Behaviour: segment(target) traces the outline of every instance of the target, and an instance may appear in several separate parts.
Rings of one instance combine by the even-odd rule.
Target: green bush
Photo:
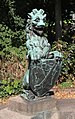
[[[65,19],[64,21],[63,19],[63,23],[62,34],[62,40],[67,42],[70,43],[74,43],[75,41],[75,21],[71,19]]]
[[[9,56],[10,52],[9,54],[10,50],[8,49],[10,49],[11,45],[11,39],[12,33],[11,29],[9,29],[6,25],[0,24],[0,57],[5,57],[7,53]]]
[[[0,56],[2,59],[5,58],[12,58],[10,57],[15,55],[16,56],[21,60],[25,57],[26,52],[25,39],[25,30],[20,30],[15,32],[13,31],[9,28],[8,27],[8,26],[1,24],[0,25]]]
[[[9,10],[8,11],[9,24],[9,28],[8,26],[3,24],[3,20],[2,23],[1,25],[0,23],[0,52],[1,50],[0,55],[0,56],[3,60],[3,58],[7,58],[15,55],[16,56],[21,60],[23,59],[26,52],[25,41],[26,40],[25,37],[25,19],[23,19],[18,15],[16,15],[15,1],[13,0],[7,0],[4,2],[5,8],[6,6]]]
[[[60,78],[61,82],[64,81],[70,80],[74,81],[75,77],[75,44],[71,43],[68,43],[64,41],[60,40],[56,41],[55,41],[52,47],[52,50],[57,50],[61,52],[63,56],[62,63],[63,61],[62,66],[62,68]]]
[[[15,80],[11,79],[13,80],[7,79],[9,80],[0,80],[0,98],[4,98],[8,97],[12,95],[20,94],[22,90],[22,81],[20,80]]]
[[[21,80],[23,76],[24,72],[25,65],[26,63],[25,64],[26,50],[26,44],[25,46],[26,38],[25,26],[24,21],[26,20],[22,19],[19,15],[16,15],[15,2],[14,0],[10,1],[12,0],[6,0],[5,4],[4,4],[9,10],[8,12],[9,26],[8,26],[2,21],[0,25],[0,60],[1,66],[0,83],[0,98],[5,97],[7,97],[11,95],[17,94],[21,92],[21,82],[22,82]]]
[[[71,80],[67,80],[66,82],[59,83],[58,87],[63,88],[63,89],[66,88],[74,87],[73,82]]]

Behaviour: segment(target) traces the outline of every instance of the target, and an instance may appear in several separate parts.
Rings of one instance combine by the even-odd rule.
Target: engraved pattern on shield
[[[41,62],[42,61],[36,62],[31,62],[30,69],[30,86],[34,93],[39,96],[43,96],[45,94],[53,87],[55,83],[58,78],[60,72],[61,66],[61,61],[57,61],[53,59],[54,60],[48,59],[46,60],[45,58],[45,60]]]

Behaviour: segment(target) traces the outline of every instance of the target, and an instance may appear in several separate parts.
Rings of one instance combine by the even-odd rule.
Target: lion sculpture
[[[27,59],[29,63],[27,72],[25,74],[23,81],[23,88],[24,86],[23,94],[20,95],[26,99],[35,99],[36,95],[37,97],[41,97],[45,96],[54,85],[58,78],[61,70],[62,60],[62,56],[60,52],[56,51],[50,52],[50,44],[49,44],[47,39],[45,35],[44,36],[44,31],[46,23],[46,15],[43,9],[37,10],[38,9],[33,9],[31,13],[28,13],[28,16],[26,28],[26,37],[27,41],[26,42],[26,46],[28,50],[27,57]]]

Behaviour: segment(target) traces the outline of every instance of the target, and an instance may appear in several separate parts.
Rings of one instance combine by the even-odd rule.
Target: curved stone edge
[[[50,110],[56,107],[56,104],[57,100],[51,97],[48,97],[36,100],[30,101],[24,99],[19,96],[15,96],[17,97],[14,97],[10,99],[8,107],[10,110],[19,112],[23,114],[31,115],[32,114],[36,114],[40,112],[44,112],[45,111]]]
[[[5,104],[1,103],[0,104],[0,110],[1,110],[7,107],[8,106],[8,102],[7,104],[3,103]]]
[[[75,119],[75,99],[57,99],[57,100],[51,97],[47,97],[47,99],[43,98],[40,102],[40,99],[36,101],[28,101],[23,99],[19,96],[15,96],[17,97],[11,97],[8,102],[7,104],[1,104],[0,102],[0,110],[2,110],[2,109],[7,107],[9,111],[10,110],[13,111],[20,113],[18,114],[29,115],[27,116],[31,115],[33,117],[30,119]]]

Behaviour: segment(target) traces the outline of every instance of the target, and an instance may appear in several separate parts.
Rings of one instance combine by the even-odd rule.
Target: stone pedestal
[[[60,114],[60,119],[75,119],[75,99],[61,99],[57,101],[57,108]]]
[[[1,103],[0,104],[0,110],[1,110],[7,107],[8,105],[8,103],[3,103],[5,104]]]
[[[8,108],[13,111],[19,112],[23,114],[30,115],[35,115],[39,113],[49,111],[55,108],[56,106],[56,104],[57,100],[55,98],[49,97],[42,98],[37,100],[29,101],[24,99],[19,96],[15,96],[17,97],[14,97],[10,99]]]

